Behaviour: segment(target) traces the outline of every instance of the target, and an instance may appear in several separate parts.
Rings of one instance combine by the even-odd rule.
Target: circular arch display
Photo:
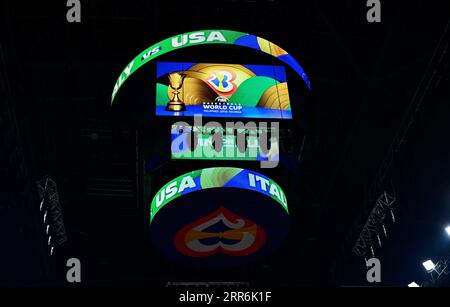
[[[121,73],[115,84],[112,94],[111,103],[112,104],[120,88],[127,79],[137,70],[145,64],[159,56],[164,54],[181,48],[200,45],[215,44],[225,44],[241,46],[250,48],[264,52],[277,58],[292,68],[304,81],[311,91],[310,83],[306,74],[300,65],[290,54],[280,47],[273,43],[263,38],[257,36],[242,32],[226,30],[201,30],[199,31],[189,32],[171,37],[163,40],[147,48],[134,58],[125,68]]]
[[[279,185],[268,177],[250,170],[230,167],[215,167],[193,171],[173,179],[166,184],[157,192],[152,201],[150,214],[151,222],[151,234],[154,244],[171,259],[178,260],[194,266],[202,266],[220,268],[245,264],[276,250],[288,233],[288,208],[285,194]]]
[[[260,193],[270,197],[281,205],[288,214],[288,208],[285,194],[278,184],[266,176],[256,172],[240,168],[226,167],[213,167],[194,171],[175,178],[165,185],[157,192],[152,201],[150,211],[150,222],[152,222],[158,211],[178,197],[194,192],[214,188],[233,188],[244,189]]]

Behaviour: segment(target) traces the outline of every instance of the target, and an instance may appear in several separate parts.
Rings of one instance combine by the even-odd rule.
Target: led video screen
[[[207,268],[220,268],[238,266],[248,263],[271,253],[277,249],[287,235],[289,228],[289,213],[286,194],[276,182],[267,176],[251,170],[231,167],[214,167],[192,171],[172,179],[159,189],[151,201],[150,208],[151,235],[154,245],[171,259],[182,262],[188,265]]]
[[[173,62],[157,62],[156,102],[156,116],[189,116],[200,115],[206,117],[257,118],[265,119],[292,119],[291,107],[285,70],[283,66],[264,65],[198,63]]]

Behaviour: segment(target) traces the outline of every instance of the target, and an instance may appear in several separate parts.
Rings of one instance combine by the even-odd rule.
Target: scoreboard
[[[224,30],[203,30],[173,36],[151,46],[135,57],[125,68],[116,82],[112,97],[114,104],[143,104],[144,123],[137,121],[141,136],[137,145],[140,152],[140,186],[143,191],[142,202],[148,215],[148,225],[153,244],[169,259],[197,267],[222,268],[240,266],[275,252],[288,235],[290,220],[289,200],[296,191],[290,188],[298,159],[289,148],[294,140],[279,136],[293,135],[290,130],[300,130],[297,125],[306,99],[297,93],[311,92],[310,83],[302,67],[288,52],[271,42],[257,36],[241,32]],[[194,52],[189,52],[183,48],[197,46]],[[139,69],[156,58],[147,69]],[[127,89],[118,94],[127,80]],[[254,56],[255,52],[260,52],[262,56]],[[303,139],[301,131],[298,143]]]

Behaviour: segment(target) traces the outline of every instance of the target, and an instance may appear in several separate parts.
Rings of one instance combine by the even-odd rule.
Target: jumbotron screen
[[[285,70],[283,66],[262,65],[201,63],[171,62],[157,62],[156,102],[156,116],[188,116],[201,115],[205,117],[261,118],[272,119],[292,119],[290,102]]]

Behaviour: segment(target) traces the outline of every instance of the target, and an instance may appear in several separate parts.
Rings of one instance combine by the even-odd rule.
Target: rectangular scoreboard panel
[[[258,137],[263,132],[268,132],[271,128],[265,128],[265,131],[261,128],[257,128],[255,135],[246,135],[242,134],[242,139],[245,139],[245,146],[240,150],[237,144],[238,133],[245,133],[244,129],[237,129],[235,134],[234,129],[230,130],[223,128],[220,129],[222,137],[222,144],[221,149],[214,140],[213,135],[210,128],[186,126],[181,127],[173,124],[171,132],[172,141],[171,150],[171,159],[182,160],[188,159],[197,160],[229,160],[252,161],[279,161],[279,145],[276,137],[271,137],[269,141],[266,149],[261,145]],[[196,132],[197,138],[196,146],[191,146],[190,142],[194,139],[194,132]],[[218,132],[216,127],[214,133]]]
[[[172,62],[157,62],[156,102],[156,116],[189,116],[200,115],[207,117],[252,118],[269,119],[292,119],[291,108],[285,70],[283,66],[264,65],[228,64]]]

